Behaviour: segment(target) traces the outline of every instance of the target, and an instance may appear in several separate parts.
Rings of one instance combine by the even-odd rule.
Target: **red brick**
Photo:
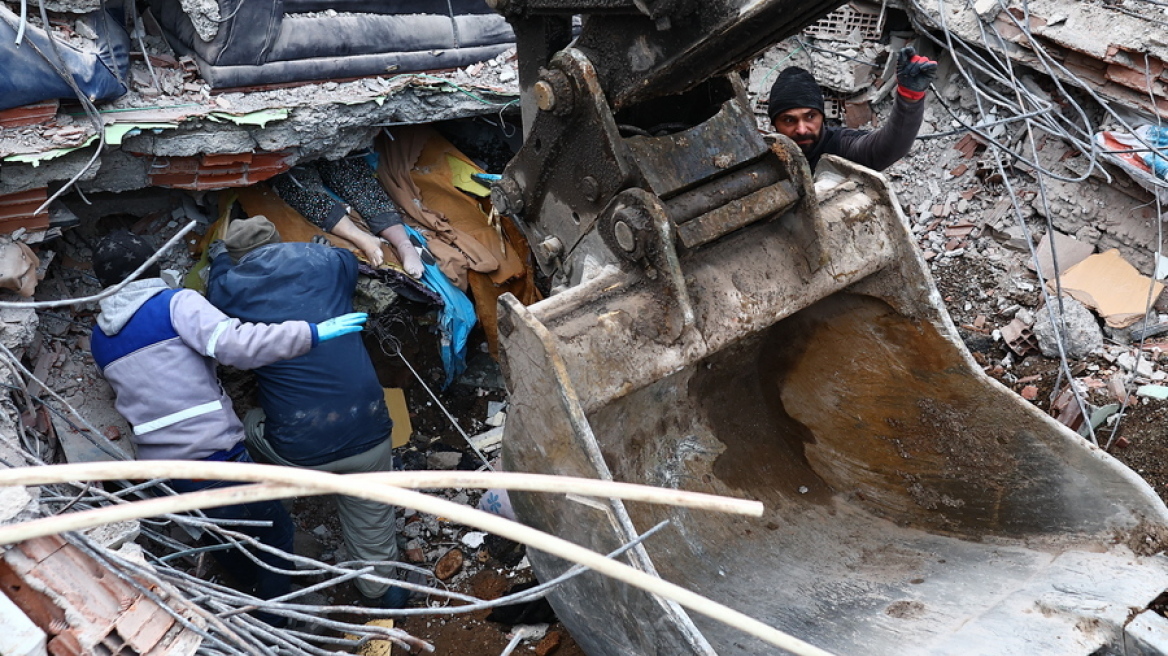
[[[50,121],[56,116],[60,102],[56,99],[0,111],[0,128],[11,128],[46,123]]]
[[[202,164],[206,167],[226,166],[233,165],[247,164],[251,162],[253,158],[253,153],[249,152],[243,153],[217,154],[206,154],[202,156]]]
[[[210,190],[248,186],[263,181],[288,170],[291,166],[291,156],[287,153],[247,153],[205,155],[196,157],[175,157],[153,160],[150,178],[152,185],[197,190]]]
[[[1130,68],[1121,64],[1112,63],[1107,66],[1105,73],[1106,79],[1126,87],[1146,93],[1150,82],[1155,93],[1162,93],[1164,85],[1156,80],[1157,72],[1152,72],[1150,79],[1142,68],[1136,69]],[[1162,70],[1163,64],[1157,60],[1151,60]]]
[[[549,656],[558,650],[562,642],[562,635],[557,631],[550,631],[534,648],[536,656]]]
[[[175,187],[182,188],[195,183],[197,177],[193,174],[182,173],[180,174],[154,174],[150,175],[150,181],[152,186]]]
[[[47,211],[36,215],[32,214],[47,200],[47,188],[40,188],[22,192],[0,196],[0,234],[5,234],[13,232],[21,228],[32,230],[38,230],[47,228],[49,224],[49,217]]]

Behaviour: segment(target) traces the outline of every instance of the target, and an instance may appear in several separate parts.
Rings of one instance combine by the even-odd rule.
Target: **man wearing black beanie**
[[[790,67],[782,71],[771,90],[768,103],[768,115],[775,130],[793,140],[807,157],[813,171],[823,154],[837,155],[878,171],[885,169],[907,154],[920,128],[923,118],[925,92],[936,77],[937,63],[917,54],[911,46],[899,51],[897,69],[897,93],[893,110],[886,124],[877,130],[860,130],[824,125],[824,100],[820,87],[812,75],[802,68]]]

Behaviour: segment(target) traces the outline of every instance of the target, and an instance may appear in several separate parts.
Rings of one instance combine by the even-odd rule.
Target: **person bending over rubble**
[[[880,172],[890,166],[909,152],[923,121],[926,91],[936,77],[937,63],[916,53],[911,46],[899,51],[897,67],[897,93],[892,112],[886,124],[875,130],[863,130],[824,125],[824,101],[821,88],[810,73],[800,67],[790,67],[783,70],[771,89],[768,104],[768,115],[775,130],[793,140],[807,158],[813,172],[823,154],[836,155]]]
[[[302,355],[326,341],[360,330],[366,318],[362,313],[320,318],[318,324],[300,320],[266,325],[247,323],[228,317],[193,290],[170,289],[155,263],[138,279],[100,301],[100,312],[91,340],[92,356],[116,394],[115,407],[130,422],[139,460],[175,459],[252,462],[244,443],[244,428],[216,375],[215,361],[246,370]],[[126,231],[115,231],[100,241],[93,255],[93,271],[103,287],[115,286],[148,261],[155,251],[147,240]],[[263,501],[205,510],[213,518],[270,521],[270,527],[228,527],[252,536],[267,545],[292,554],[294,529],[290,516],[279,501]],[[268,599],[288,593],[290,576],[265,569],[235,549],[213,551],[214,556],[243,586],[254,586],[257,597]],[[181,493],[236,484],[220,481],[170,480],[171,487]],[[260,550],[254,555],[276,569],[293,570],[290,560]],[[261,614],[268,622],[280,622]]]
[[[394,248],[406,273],[414,278],[420,278],[425,270],[418,252],[411,242],[403,224],[400,210],[381,185],[370,166],[361,158],[348,158],[337,161],[321,161],[298,167],[273,179],[272,184],[276,192],[286,203],[319,228],[353,242],[375,268],[384,262],[377,234],[386,239]],[[372,235],[358,228],[349,217],[350,209],[355,209],[366,222]],[[342,202],[326,191],[326,187],[342,198]]]
[[[337,473],[392,471],[391,418],[373,364],[359,334],[339,338],[296,359],[276,362],[257,369],[260,408],[245,416],[248,446],[258,458],[277,464]],[[227,314],[251,322],[309,321],[350,312],[358,274],[356,256],[349,251],[322,243],[282,242],[273,224],[265,217],[259,215],[230,222],[223,241],[213,244],[207,286],[208,300]],[[340,495],[337,501],[345,544],[353,560],[390,563],[398,559],[395,508],[378,502]],[[408,602],[410,593],[401,587],[359,579],[355,584],[369,605],[400,609]],[[397,568],[390,564],[376,567],[378,575],[392,579]]]

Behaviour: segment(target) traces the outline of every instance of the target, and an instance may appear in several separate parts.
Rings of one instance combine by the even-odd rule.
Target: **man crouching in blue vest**
[[[116,394],[116,409],[131,423],[138,459],[176,459],[253,462],[244,445],[244,428],[216,375],[216,361],[241,369],[251,369],[305,354],[322,341],[361,330],[367,316],[356,312],[315,324],[300,320],[271,324],[246,323],[223,314],[194,290],[172,289],[162,280],[156,263],[135,280],[100,302],[101,311],[91,338],[92,355]],[[270,526],[227,526],[270,546],[292,554],[294,527],[289,514],[279,501],[265,501],[209,509],[204,512],[211,518],[268,521]],[[155,251],[145,239],[123,230],[111,233],[98,243],[92,262],[95,275],[104,288],[118,284],[148,261]],[[222,566],[245,588],[253,588],[257,597],[269,599],[289,592],[290,576],[261,566],[232,547],[212,552]],[[222,481],[172,479],[169,485],[182,493],[236,484]],[[294,565],[286,558],[259,550],[253,556],[276,570],[291,571]],[[279,626],[283,619],[258,612],[260,618]]]

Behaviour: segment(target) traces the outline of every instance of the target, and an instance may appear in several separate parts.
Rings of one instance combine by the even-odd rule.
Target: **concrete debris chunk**
[[[27,509],[35,507],[34,498],[25,486],[8,486],[0,490],[0,524],[6,523],[15,518]]]
[[[435,470],[452,470],[456,468],[461,460],[462,454],[456,451],[432,452],[427,459],[427,463],[430,469]]]
[[[974,10],[982,21],[988,23],[992,22],[1000,11],[998,0],[977,0],[974,4]]]
[[[86,530],[85,534],[96,543],[108,549],[115,550],[126,544],[131,543],[139,536],[141,527],[137,520],[128,520],[103,525]]]
[[[37,328],[39,324],[39,317],[35,310],[20,308],[5,308],[0,311],[0,342],[10,349],[17,350],[23,349],[32,344],[37,335]]]
[[[1102,253],[1090,256],[1065,272],[1060,280],[1063,290],[1099,314],[1110,327],[1124,328],[1145,317],[1149,297],[1155,299],[1164,290],[1164,285],[1141,274],[1119,254],[1118,249],[1112,249]]]
[[[487,533],[476,531],[471,531],[462,536],[461,540],[463,544],[472,549],[477,549],[482,546]]]
[[[1137,396],[1161,400],[1168,400],[1168,386],[1160,385],[1145,385],[1138,388],[1136,391]]]
[[[1054,260],[1057,259],[1059,271],[1066,271],[1093,254],[1095,249],[1093,245],[1082,242],[1070,236],[1057,231],[1053,231],[1043,236],[1037,247],[1038,266],[1045,280],[1049,280],[1055,275],[1054,268]],[[1036,270],[1035,263],[1030,259],[1026,265],[1032,271]]]
[[[1064,347],[1068,358],[1080,359],[1103,348],[1103,334],[1093,314],[1081,303],[1069,296],[1062,299],[1066,332],[1064,336]],[[1058,340],[1057,334],[1051,322],[1050,313],[1045,309],[1038,311],[1033,331],[1043,356],[1054,358],[1059,357]],[[1054,308],[1057,316],[1057,304]]]
[[[1146,378],[1150,378],[1153,374],[1153,367],[1151,362],[1145,357],[1138,358],[1131,353],[1125,352],[1117,358],[1116,363],[1125,370],[1132,372],[1139,376]]]

